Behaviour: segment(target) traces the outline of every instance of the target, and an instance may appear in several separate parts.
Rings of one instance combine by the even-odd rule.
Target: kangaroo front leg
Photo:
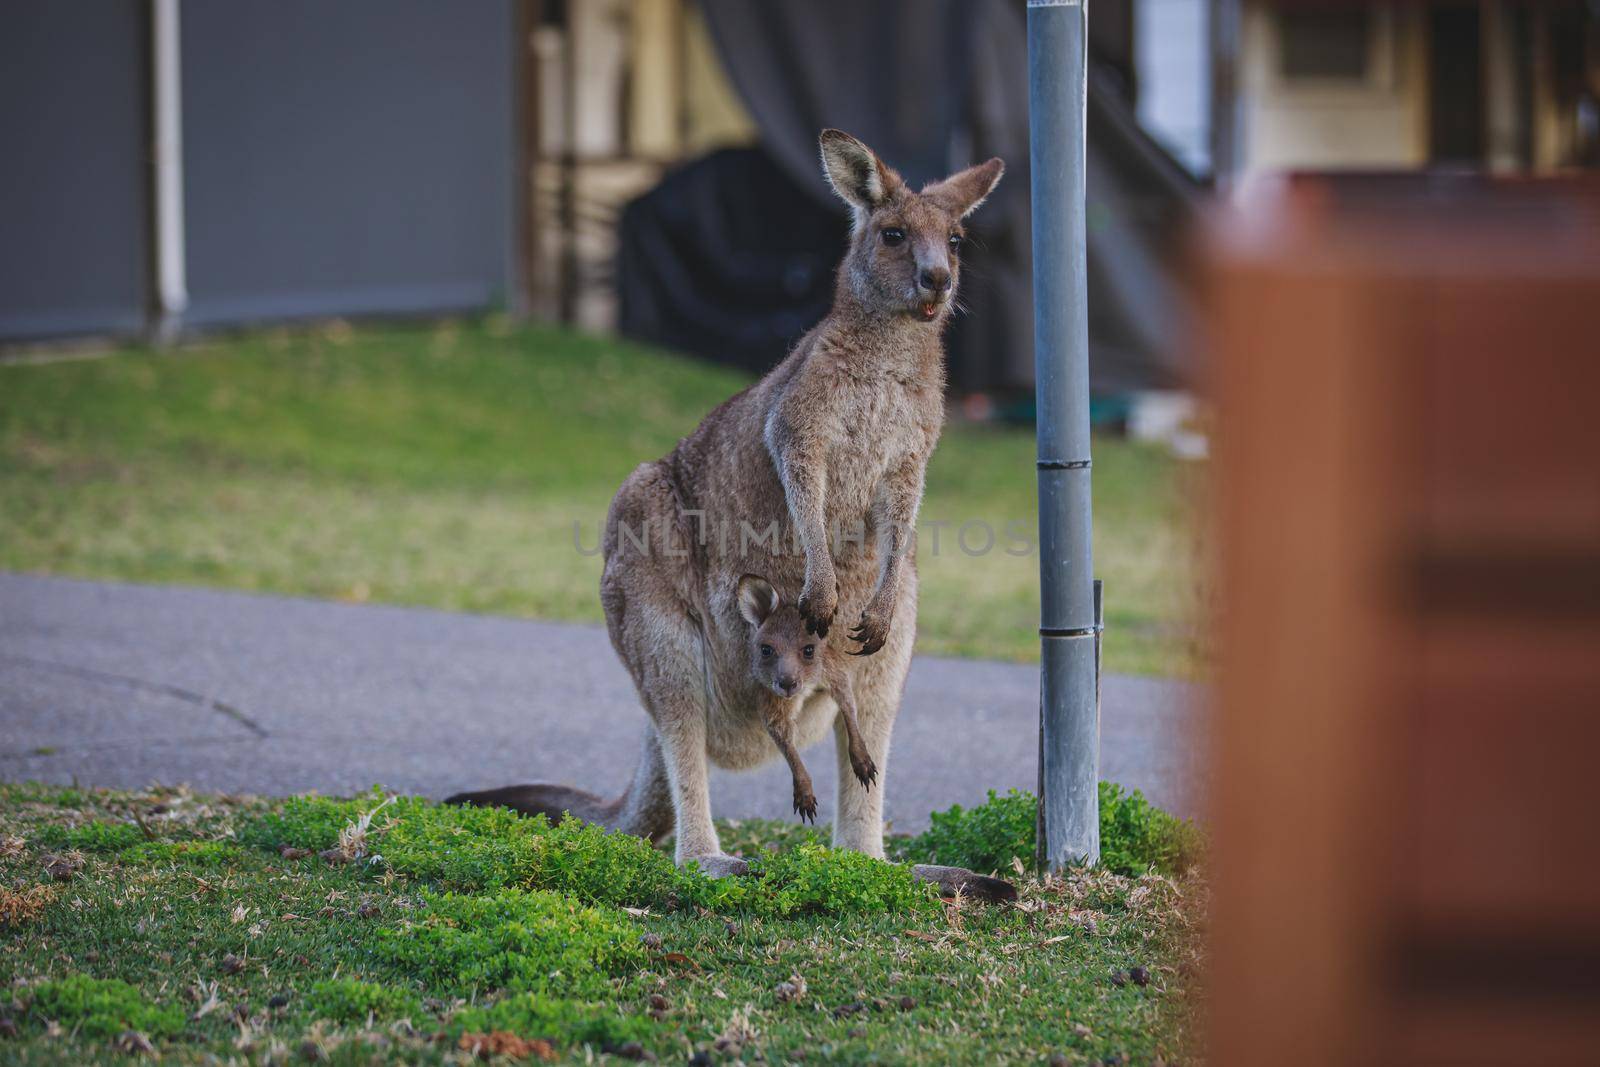
[[[879,486],[872,503],[871,516],[880,559],[879,574],[875,588],[856,625],[850,630],[849,637],[861,645],[852,655],[869,656],[883,648],[896,610],[904,565],[912,542],[923,488],[924,456],[918,455],[910,458],[889,473]]]
[[[838,585],[829,545],[825,519],[827,472],[821,449],[793,422],[788,419],[781,408],[768,419],[765,438],[784,490],[786,503],[805,555],[805,580],[797,605],[808,632],[826,638],[837,610]]]

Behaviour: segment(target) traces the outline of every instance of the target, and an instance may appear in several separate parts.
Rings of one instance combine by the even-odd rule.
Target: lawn
[[[267,801],[156,789],[131,794],[0,784],[0,1058],[9,1063],[127,1062],[126,1051],[154,1052],[173,1062],[461,1063],[492,1051],[576,1063],[651,1058],[666,1062],[1081,1063],[1160,1064],[1194,1056],[1195,978],[1206,885],[1197,873],[1078,871],[1047,880],[1019,878],[1017,903],[939,902],[905,867],[816,847],[817,832],[786,824],[723,824],[725,842],[756,857],[763,876],[713,881],[680,871],[643,841],[586,828],[372,794],[346,802],[314,798]],[[1107,805],[1101,832],[1130,864],[1158,856],[1177,826],[1126,799]],[[944,829],[939,856],[972,840],[994,845],[1008,809],[1032,821],[1025,797]],[[932,847],[917,839],[897,843],[902,854]]]
[[[581,621],[597,621],[599,560],[574,546],[593,547],[610,495],[634,465],[662,455],[712,407],[749,382],[741,375],[631,344],[493,319],[428,326],[284,330],[213,339],[166,354],[134,348],[105,359],[0,367],[0,569],[147,582],[170,582]],[[1033,439],[1027,431],[956,423],[949,427],[930,468],[918,550],[923,586],[918,638],[921,652],[1027,660],[1037,658],[1037,556],[1029,548],[1035,527]],[[1106,662],[1109,670],[1180,675],[1193,672],[1196,581],[1189,509],[1194,473],[1154,449],[1104,438],[1095,444],[1095,565],[1106,583]],[[1008,523],[1030,543],[1007,540]]]

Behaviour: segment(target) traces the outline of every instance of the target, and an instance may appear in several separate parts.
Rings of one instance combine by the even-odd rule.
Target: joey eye
[[[810,660],[814,658],[815,645],[807,645],[802,649],[805,660]]]
[[[963,237],[959,234],[951,234],[948,241],[949,245],[952,250],[958,250],[961,246],[963,242]]]
[[[881,230],[881,236],[882,240],[885,245],[893,246],[902,243],[905,239],[905,233],[903,229],[891,227]]]
[[[760,647],[760,653],[763,658],[770,658],[774,653],[772,646],[763,643]]]

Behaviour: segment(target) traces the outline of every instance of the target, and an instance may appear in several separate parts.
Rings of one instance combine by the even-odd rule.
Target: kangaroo
[[[765,688],[759,704],[766,731],[791,769],[794,811],[805,821],[815,822],[816,800],[809,775],[794,743],[794,723],[805,700],[820,686],[825,686],[838,708],[853,773],[864,788],[870,789],[878,774],[860,731],[848,672],[836,656],[830,656],[824,640],[811,636],[794,603],[785,600],[765,578],[746,574],[739,579],[737,594],[740,611],[750,628],[749,644],[751,673]]]
[[[958,290],[963,219],[982,203],[1003,174],[1003,162],[995,158],[915,190],[860,141],[838,130],[823,130],[819,139],[824,175],[852,212],[852,235],[837,274],[832,309],[765,378],[717,407],[665,458],[641,465],[624,481],[609,509],[602,541],[601,599],[612,644],[630,673],[649,720],[632,783],[610,801],[567,786],[537,784],[456,795],[453,802],[496,804],[559,818],[562,813],[654,839],[675,831],[675,858],[715,875],[744,872],[744,861],[723,853],[712,818],[707,767],[749,768],[780,754],[760,711],[762,684],[751,673],[738,591],[740,576],[761,573],[776,588],[800,590],[795,606],[809,633],[826,638],[837,617],[849,621],[846,679],[857,707],[860,745],[881,777],[914,640],[917,588],[913,534],[928,461],[942,429],[945,378],[941,334]],[[789,724],[790,745],[803,748],[833,729],[839,766],[833,845],[883,857],[882,783],[872,790],[856,776],[836,691],[820,687],[800,699]]]

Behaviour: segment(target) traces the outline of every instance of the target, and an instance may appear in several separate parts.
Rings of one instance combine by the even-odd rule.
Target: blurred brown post
[[[1221,1065],[1600,1063],[1600,531],[1600,194],[1589,184],[1448,186],[1350,179],[1294,182],[1272,205],[1252,205],[1248,222],[1219,227],[1206,252],[1218,425],[1216,472],[1221,559],[1220,675],[1214,707],[1214,888],[1210,1062]]]

